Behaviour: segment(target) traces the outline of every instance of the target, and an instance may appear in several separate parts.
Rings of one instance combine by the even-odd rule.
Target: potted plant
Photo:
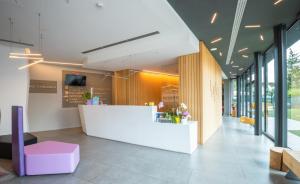
[[[91,92],[85,92],[82,96],[85,101],[86,101],[86,105],[92,105]]]

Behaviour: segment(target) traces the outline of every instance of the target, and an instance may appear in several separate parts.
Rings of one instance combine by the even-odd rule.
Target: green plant
[[[85,92],[82,96],[83,99],[86,100],[90,100],[91,98],[91,93],[89,92]]]

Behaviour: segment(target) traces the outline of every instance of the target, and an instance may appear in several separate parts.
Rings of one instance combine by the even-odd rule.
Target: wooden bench
[[[244,116],[241,116],[240,118],[240,122],[246,124],[248,124],[254,126],[255,124],[255,119],[253,118],[248,117]]]
[[[286,172],[288,172],[289,169],[287,167],[283,162],[283,151],[289,148],[276,147],[272,147],[270,150],[270,168],[276,170]]]
[[[286,150],[287,149],[283,150],[283,162],[289,169],[289,171],[287,175],[285,176],[289,179],[297,180],[300,181],[300,151]]]

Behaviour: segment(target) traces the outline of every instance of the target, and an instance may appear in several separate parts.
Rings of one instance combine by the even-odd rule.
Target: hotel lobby
[[[231,184],[235,183],[282,184],[293,184],[300,183],[300,0],[232,0],[224,2],[217,0],[157,0],[153,1],[145,0],[91,0],[87,1],[71,0],[2,0],[0,6],[0,183],[7,184],[158,184],[170,183],[175,184]]]

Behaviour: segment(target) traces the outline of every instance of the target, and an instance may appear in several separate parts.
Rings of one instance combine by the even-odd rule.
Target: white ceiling
[[[38,27],[38,13],[41,12],[41,28],[43,36],[42,52],[46,60],[51,60],[65,62],[69,62],[84,63],[86,68],[101,69],[109,70],[113,71],[127,68],[138,69],[145,69],[157,66],[164,66],[172,63],[177,56],[197,52],[198,50],[198,40],[168,3],[166,0],[105,0],[99,1],[105,5],[101,8],[96,6],[97,0],[0,0],[0,38],[5,39],[10,39],[10,29],[9,18],[12,17],[14,23],[13,40],[25,42],[34,44],[36,46],[31,50],[39,51]],[[82,54],[81,52],[149,33],[159,30],[160,34],[120,45],[104,49],[88,54]]]

